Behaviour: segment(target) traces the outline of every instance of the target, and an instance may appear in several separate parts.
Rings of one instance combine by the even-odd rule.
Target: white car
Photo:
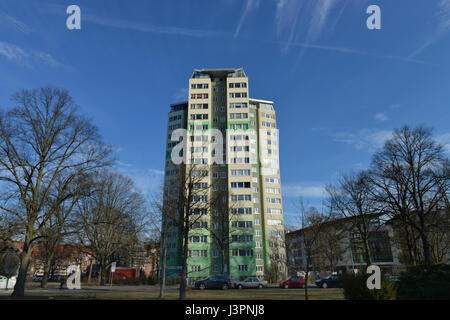
[[[250,277],[242,281],[236,282],[235,286],[237,289],[250,288],[257,288],[261,289],[267,287],[267,281],[254,277]]]
[[[8,279],[8,278],[4,276],[0,276],[0,289],[13,289],[15,285],[16,281],[16,277],[12,277]]]

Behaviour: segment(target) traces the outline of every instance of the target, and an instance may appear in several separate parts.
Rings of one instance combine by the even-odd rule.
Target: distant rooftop
[[[191,77],[192,78],[210,78],[212,79],[217,78],[224,79],[230,77],[246,77],[246,75],[243,68],[226,68],[224,69],[194,69],[194,71]]]

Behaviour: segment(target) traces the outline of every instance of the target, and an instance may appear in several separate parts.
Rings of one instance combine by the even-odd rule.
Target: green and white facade
[[[207,211],[203,212],[201,220],[204,225],[192,231],[189,244],[188,279],[198,279],[221,273],[221,251],[210,234],[217,225],[218,210],[225,210],[231,215],[228,227],[230,241],[224,259],[225,273],[237,280],[249,276],[264,278],[265,274],[276,269],[279,278],[284,278],[287,272],[279,163],[279,146],[275,112],[272,101],[249,98],[249,81],[243,69],[215,69],[213,70],[195,70],[189,81],[189,101],[172,105],[168,118],[167,142],[164,187],[165,196],[179,192],[176,182],[183,173],[171,160],[172,151],[178,142],[171,140],[172,132],[177,129],[187,129],[195,141],[200,141],[201,147],[188,148],[187,156],[192,152],[201,152],[200,161],[197,165],[201,169],[202,181],[208,189],[208,199],[217,199],[217,194],[224,195],[222,203],[209,201]],[[177,227],[169,225],[167,229],[167,259],[168,273],[175,273],[180,270],[182,238]],[[223,145],[213,136],[211,129],[219,129],[223,134]],[[217,163],[217,153],[223,152],[223,163]]]

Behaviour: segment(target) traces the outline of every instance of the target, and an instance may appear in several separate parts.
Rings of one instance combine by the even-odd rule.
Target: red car
[[[302,277],[292,277],[287,280],[283,282],[280,283],[280,287],[283,288],[287,289],[288,288],[305,288],[306,282],[304,278]]]

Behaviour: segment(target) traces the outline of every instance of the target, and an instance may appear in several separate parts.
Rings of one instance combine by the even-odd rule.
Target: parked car
[[[235,283],[235,287],[239,289],[248,288],[257,288],[261,289],[267,287],[267,281],[259,279],[260,278],[254,277],[249,277],[243,281],[239,281]]]
[[[1,276],[0,274],[0,289],[13,289],[15,285],[16,281],[16,277],[14,276],[9,278],[5,276]]]
[[[59,276],[53,276],[48,278],[48,282],[59,282],[61,281],[61,277]],[[31,279],[34,282],[42,282],[43,278],[42,276],[36,276]]]
[[[334,287],[335,288],[342,288],[342,284],[340,276],[336,275],[332,275],[330,276],[316,281],[316,283],[317,287],[324,288]]]
[[[61,277],[59,276],[51,276],[53,277],[49,277],[48,282],[61,282]]]
[[[280,283],[280,287],[287,289],[288,288],[305,288],[306,284],[306,282],[304,278],[302,277],[292,277]]]
[[[227,275],[215,275],[203,280],[201,280],[195,281],[194,285],[196,289],[204,290],[205,289],[219,289],[226,290],[230,288],[234,288],[235,286],[235,282]]]

